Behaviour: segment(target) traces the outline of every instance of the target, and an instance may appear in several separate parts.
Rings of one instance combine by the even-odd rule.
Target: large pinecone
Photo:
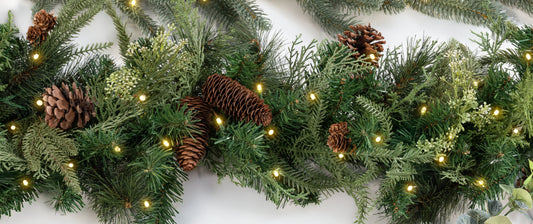
[[[327,145],[335,152],[343,153],[343,152],[347,151],[350,146],[351,142],[351,139],[346,139],[345,137],[348,132],[349,134],[349,130],[347,126],[347,122],[339,122],[341,123],[332,124],[329,129],[330,136],[328,138]]]
[[[384,51],[383,46],[386,42],[380,32],[379,32],[373,28],[369,24],[368,26],[362,25],[353,26],[349,26],[352,31],[347,30],[342,33],[345,35],[337,34],[339,42],[349,47],[354,52],[353,57],[358,58],[362,55],[370,56],[371,54],[375,56],[375,59],[370,61],[375,65],[377,65],[376,61],[377,61],[382,54],[379,53]]]
[[[27,33],[27,40],[34,46],[38,45],[46,39],[49,31],[51,31],[57,22],[57,17],[54,16],[53,13],[48,13],[43,9],[34,15],[34,19],[33,22],[34,26],[29,26]]]
[[[198,120],[195,124],[200,133],[193,133],[192,137],[186,137],[181,145],[178,146],[176,150],[176,156],[179,166],[185,171],[189,171],[195,168],[200,160],[206,153],[206,148],[208,144],[210,124],[213,112],[204,100],[200,97],[186,97],[181,100],[181,104],[187,104],[187,111],[193,110],[195,114],[193,118],[194,120]]]
[[[229,115],[239,120],[252,121],[259,125],[268,126],[272,120],[272,113],[270,109],[259,96],[236,81],[228,77],[217,74],[212,74],[204,84],[202,92],[206,102],[213,107],[219,108],[220,109]]]
[[[72,89],[63,83],[59,89],[55,84],[50,88],[45,89],[46,92],[42,94],[43,100],[45,104],[45,121],[50,127],[54,128],[58,127],[64,130],[72,128],[75,124],[80,128],[85,126],[89,122],[90,118],[96,116],[94,104],[88,95],[84,93],[81,88],[77,87],[76,83],[72,83]]]

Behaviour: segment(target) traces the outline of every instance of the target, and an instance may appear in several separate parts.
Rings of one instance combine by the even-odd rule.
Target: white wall
[[[265,200],[265,196],[252,190],[238,187],[226,179],[218,183],[217,177],[204,168],[198,168],[190,173],[190,180],[185,183],[185,191],[183,204],[175,204],[180,212],[175,218],[178,223],[193,224],[221,223],[243,224],[253,223],[276,224],[288,223],[297,224],[314,224],[331,223],[346,224],[351,223],[355,220],[357,208],[351,198],[344,194],[337,194],[325,200],[319,205],[314,205],[303,208],[289,205],[282,209],[278,209],[271,203]],[[381,31],[387,42],[388,48],[404,43],[409,37],[426,35],[444,41],[454,38],[470,46],[474,47],[470,39],[475,37],[470,30],[478,32],[487,29],[433,18],[423,15],[407,8],[403,13],[395,15],[387,15],[380,13],[358,17],[364,23],[371,23],[373,27]],[[257,2],[272,20],[274,29],[282,32],[285,40],[292,41],[298,34],[303,33],[302,39],[306,42],[316,39],[330,38],[309,16],[304,14],[294,0],[261,0]],[[25,224],[42,223],[69,224],[73,223],[84,224],[90,224],[97,223],[97,217],[87,206],[80,213],[63,215],[57,213],[46,203],[48,199],[46,195],[41,195],[40,199],[31,204],[26,204],[22,212],[13,213],[11,217],[2,217],[0,223],[10,223]],[[94,20],[91,25],[85,28],[76,40],[77,44],[84,45],[90,43],[109,41],[117,41],[112,22],[105,14],[101,13]],[[15,22],[24,35],[28,26],[32,25],[31,4],[30,0],[0,0],[0,22],[5,23],[7,19],[7,11],[12,10],[15,15]],[[514,11],[518,18],[517,23],[522,24],[533,24],[533,19],[526,14]],[[371,215],[367,223],[388,223],[380,215]],[[526,219],[517,213],[511,216],[514,223],[529,223]],[[118,59],[118,49],[115,45],[111,50],[106,52]],[[131,31],[138,35],[138,31],[129,26]],[[372,184],[372,189],[376,189],[377,184]],[[450,223],[455,223],[455,218],[451,218]]]

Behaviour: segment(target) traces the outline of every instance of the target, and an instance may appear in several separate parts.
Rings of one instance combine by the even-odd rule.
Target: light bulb
[[[381,136],[377,136],[375,139],[376,144],[377,143],[380,143],[382,141],[382,137]]]
[[[141,102],[145,102],[147,98],[147,96],[143,94],[139,96],[139,101]]]
[[[36,101],[36,105],[40,107],[44,105],[44,104],[43,100],[39,99]]]
[[[146,200],[145,200],[143,204],[144,204],[144,207],[149,208],[150,206],[150,202]]]
[[[314,93],[312,93],[309,95],[311,100],[316,100],[317,97],[316,96]]]
[[[438,157],[438,161],[439,163],[443,163],[445,159],[445,157],[441,155],[441,156]]]
[[[526,60],[529,61],[533,59],[533,57],[530,53],[526,53],[525,56]]]
[[[493,112],[494,117],[495,116],[498,116],[500,114],[500,110],[499,109],[495,109]]]
[[[479,83],[478,81],[474,81],[473,84],[474,87],[478,87]]]
[[[36,54],[33,54],[33,59],[35,60],[39,59],[40,55],[38,53],[34,53]]]
[[[280,176],[280,174],[278,170],[273,170],[275,171],[272,171],[273,176],[276,178]]]
[[[369,57],[371,60],[375,60],[376,58],[375,54],[370,54]]]
[[[344,154],[343,153],[339,153],[338,156],[341,160],[342,159],[344,158]]]
[[[519,133],[519,129],[518,128],[514,128],[513,131],[514,134],[518,134]]]
[[[423,116],[427,111],[427,107],[426,106],[422,106],[420,110],[420,112]]]
[[[483,180],[479,180],[477,181],[478,185],[483,187],[485,185],[485,181]]]
[[[262,85],[261,84],[257,84],[257,86],[256,87],[258,92],[261,93],[262,91]]]
[[[412,192],[414,190],[415,186],[411,185],[408,185],[407,187],[407,191],[410,192]]]
[[[72,162],[68,163],[68,167],[71,168],[75,167],[74,166],[74,164],[75,163]]]
[[[216,122],[218,125],[222,125],[223,124],[223,120],[219,117],[216,118]]]
[[[454,136],[451,132],[448,136],[449,141],[450,140],[453,140]]]
[[[135,6],[136,4],[136,0],[131,0],[130,4],[132,5],[130,6]]]
[[[14,125],[11,125],[10,128],[13,132],[14,131],[18,128]]]
[[[268,135],[273,136],[275,132],[273,129],[269,129],[271,130],[268,130]]]
[[[115,146],[114,149],[114,151],[118,153],[121,152],[121,148],[119,146]]]
[[[170,142],[166,139],[165,138],[162,142],[162,145],[167,148],[170,147]]]
[[[22,181],[22,185],[26,187],[29,186],[29,181],[27,179],[23,179]]]

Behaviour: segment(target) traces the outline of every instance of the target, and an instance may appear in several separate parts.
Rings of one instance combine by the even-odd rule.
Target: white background
[[[236,186],[226,179],[218,183],[217,177],[207,170],[200,167],[190,173],[190,180],[184,184],[185,190],[183,203],[175,204],[180,213],[174,218],[178,223],[191,224],[223,224],[228,223],[237,224],[254,223],[277,224],[287,223],[296,224],[316,224],[329,223],[348,224],[355,220],[357,207],[349,196],[341,193],[336,194],[326,199],[319,205],[311,205],[304,208],[291,205],[287,206],[283,209],[276,209],[275,205],[265,200],[264,195],[257,193],[253,190],[241,188]],[[444,41],[454,38],[471,47],[476,47],[469,39],[476,38],[471,32],[488,31],[483,28],[432,18],[407,8],[404,12],[394,15],[386,15],[382,13],[377,13],[358,17],[365,24],[370,23],[373,27],[382,32],[389,48],[402,44],[410,37],[421,37],[426,35],[438,40]],[[257,2],[273,22],[273,30],[281,31],[285,40],[291,41],[299,34],[303,34],[302,39],[306,42],[316,39],[320,40],[332,37],[323,32],[319,25],[315,23],[311,17],[304,14],[297,4],[295,0],[259,0]],[[0,223],[18,223],[22,224],[39,223],[72,224],[70,223],[89,224],[97,223],[97,216],[87,206],[79,213],[65,215],[57,213],[47,203],[47,195],[42,195],[37,201],[31,204],[26,204],[22,211],[13,213],[11,217],[1,217]],[[89,26],[83,29],[76,41],[80,45],[108,41],[117,41],[111,19],[101,12]],[[0,0],[0,23],[7,22],[7,11],[12,10],[15,15],[15,22],[24,36],[32,20],[31,9],[32,3],[28,0]],[[511,10],[517,24],[533,24],[533,18],[519,11]],[[367,223],[387,223],[386,218],[374,213],[369,218]],[[531,223],[519,213],[510,214],[513,223]],[[104,53],[113,55],[118,61],[118,49],[116,45]],[[133,26],[128,26],[130,32],[137,36],[140,32]],[[452,217],[448,223],[455,223],[456,217]],[[371,188],[375,190],[377,185],[373,183]]]

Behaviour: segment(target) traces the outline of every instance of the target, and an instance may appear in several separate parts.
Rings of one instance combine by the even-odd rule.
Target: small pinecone
[[[358,58],[363,54],[367,56],[373,54],[376,58],[371,62],[375,65],[377,65],[376,61],[377,61],[382,54],[379,53],[384,51],[383,46],[386,42],[380,32],[379,32],[373,28],[369,25],[367,26],[361,25],[353,26],[349,26],[352,31],[347,30],[343,32],[344,35],[339,34],[337,35],[339,42],[349,47],[353,51],[358,51],[353,54],[353,58]]]
[[[217,74],[212,74],[204,84],[202,92],[206,102],[213,107],[219,108],[227,114],[240,120],[244,120],[247,122],[252,121],[259,125],[268,126],[272,120],[272,113],[270,109],[259,96],[236,81],[228,77]]]
[[[345,136],[349,131],[347,127],[347,122],[339,122],[341,123],[332,124],[329,129],[330,136],[328,138],[327,145],[335,152],[343,153],[344,152],[349,148],[351,143],[351,139],[346,139]]]
[[[75,124],[80,128],[85,126],[89,122],[90,118],[96,116],[94,104],[87,94],[84,94],[83,90],[73,83],[71,89],[66,85],[63,82],[60,89],[55,85],[50,88],[45,89],[46,92],[42,94],[43,100],[45,104],[45,121],[50,127],[54,128],[58,127],[61,129],[66,130],[72,128]]]
[[[178,161],[179,166],[185,171],[189,171],[195,168],[200,160],[206,153],[206,149],[208,142],[209,136],[210,122],[213,113],[211,109],[204,100],[200,97],[186,97],[181,100],[182,104],[187,104],[187,110],[194,110],[195,112],[193,119],[199,121],[195,123],[200,133],[193,133],[192,136],[194,137],[187,137],[184,139],[182,144],[177,147],[176,152],[176,157]]]
[[[52,14],[54,13],[48,13],[42,9],[34,15],[34,18],[33,22],[34,26],[29,26],[27,33],[27,40],[34,46],[39,44],[45,40],[48,35],[48,32],[51,31],[57,22],[57,17]]]

